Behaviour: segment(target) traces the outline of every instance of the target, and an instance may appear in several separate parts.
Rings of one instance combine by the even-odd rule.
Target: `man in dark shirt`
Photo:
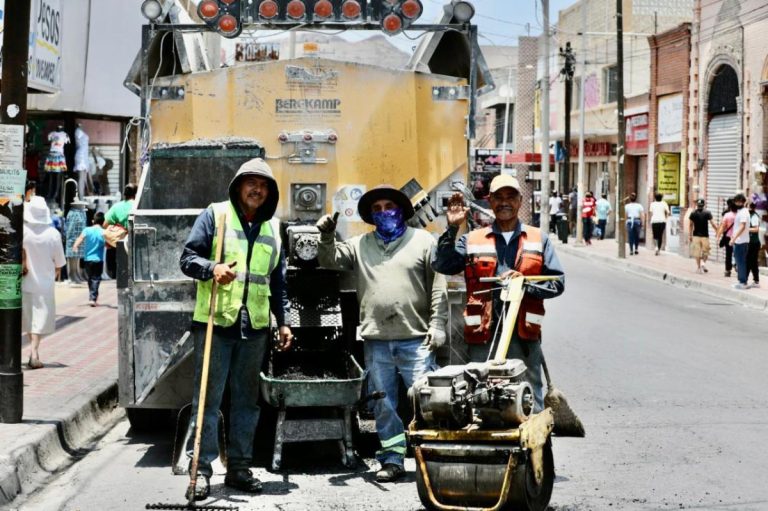
[[[261,492],[261,482],[253,477],[249,469],[253,450],[254,435],[259,416],[259,375],[267,348],[271,311],[279,328],[279,349],[288,349],[292,336],[289,323],[289,304],[286,288],[286,264],[280,241],[279,222],[273,217],[279,198],[278,188],[271,170],[264,160],[257,158],[243,164],[229,185],[229,200],[213,204],[204,210],[196,220],[183,249],[179,265],[184,274],[197,280],[197,298],[191,331],[195,342],[195,390],[200,386],[205,332],[213,279],[218,285],[210,361],[207,395],[205,405],[198,474],[203,479],[197,485],[194,500],[207,499],[212,472],[211,463],[218,455],[218,411],[229,374],[231,403],[227,471],[225,485],[250,493]],[[224,263],[214,260],[219,218],[225,220]],[[193,395],[191,428],[194,427],[198,396],[197,390]]]
[[[709,233],[709,225],[711,224],[714,230],[718,229],[709,210],[705,209],[705,200],[701,198],[697,200],[697,207],[689,216],[689,235],[690,253],[696,259],[697,267],[697,273],[708,272],[706,264],[710,252]]]

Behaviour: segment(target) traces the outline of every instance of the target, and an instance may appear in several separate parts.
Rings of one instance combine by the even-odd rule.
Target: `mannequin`
[[[50,148],[44,164],[44,170],[46,174],[46,179],[48,187],[46,197],[49,202],[56,201],[61,190],[62,173],[66,173],[68,169],[64,153],[64,145],[70,143],[69,135],[64,131],[63,125],[58,125],[55,131],[50,132],[47,139],[50,143]]]
[[[74,171],[78,173],[78,193],[79,197],[86,197],[86,191],[89,195],[93,193],[93,184],[89,170],[89,136],[82,128],[82,124],[78,123],[75,132],[75,143],[76,147]]]
[[[80,235],[87,225],[85,208],[87,202],[82,201],[76,196],[70,207],[66,217],[65,253],[67,262],[67,271],[70,284],[79,284],[85,281],[80,267],[80,261],[83,256],[81,246],[75,252],[72,247],[74,243]]]

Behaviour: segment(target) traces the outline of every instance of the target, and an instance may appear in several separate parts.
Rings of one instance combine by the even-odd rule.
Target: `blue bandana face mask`
[[[373,220],[376,227],[375,236],[386,243],[393,241],[402,236],[406,229],[405,221],[403,219],[403,213],[401,207],[393,209],[372,213]]]

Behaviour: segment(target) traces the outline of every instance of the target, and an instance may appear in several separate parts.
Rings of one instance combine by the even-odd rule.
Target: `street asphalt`
[[[554,438],[554,452],[557,475],[551,505],[554,511],[703,509],[753,511],[768,509],[766,442],[768,435],[768,409],[766,405],[768,345],[768,316],[726,300],[660,283],[565,254],[561,258],[567,275],[565,295],[548,303],[544,346],[553,379],[584,423],[588,434],[585,439]],[[14,508],[25,510],[56,510],[143,509],[146,503],[182,502],[187,478],[170,474],[171,433],[133,434],[123,420],[98,443],[94,451]],[[288,471],[274,474],[258,467],[255,474],[265,482],[265,493],[255,498],[224,491],[222,475],[212,479],[214,503],[239,505],[241,510],[421,510],[413,477],[413,460],[407,460],[408,475],[402,483],[381,485],[372,480],[376,464],[368,459],[358,471],[346,470],[333,458],[311,459],[307,448],[286,451]]]

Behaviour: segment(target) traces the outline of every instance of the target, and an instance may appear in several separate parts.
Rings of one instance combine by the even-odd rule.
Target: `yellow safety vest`
[[[250,265],[247,265],[248,249],[248,240],[234,207],[230,201],[211,204],[215,219],[219,219],[222,214],[226,214],[224,239],[223,262],[238,261],[233,269],[238,277],[228,285],[218,285],[214,325],[226,327],[231,326],[239,319],[239,311],[243,301],[246,279],[248,280],[248,293],[246,306],[250,316],[251,326],[255,329],[264,328],[270,326],[270,309],[269,305],[270,287],[270,275],[278,264],[281,247],[278,219],[273,219],[262,223],[258,237],[253,244]],[[197,289],[196,302],[193,319],[204,324],[208,321],[209,308],[213,279],[206,281],[197,281]],[[214,231],[210,260],[215,257],[218,233]]]

